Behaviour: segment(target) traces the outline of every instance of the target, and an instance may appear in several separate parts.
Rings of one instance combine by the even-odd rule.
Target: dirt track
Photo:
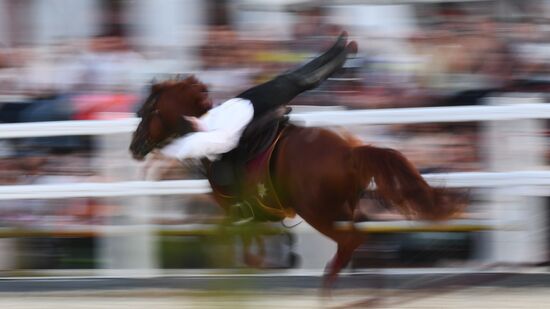
[[[265,274],[261,275],[171,276],[148,278],[99,278],[95,277],[69,278],[0,278],[0,308],[80,309],[85,308],[153,308],[157,309],[186,308],[252,308],[256,309],[285,308],[364,308],[473,309],[497,309],[520,308],[537,309],[550,308],[550,271],[542,269],[532,273],[514,273],[498,272],[454,274],[434,273],[386,274],[356,274],[340,278],[331,298],[321,297],[319,287],[321,280],[318,276]]]
[[[442,293],[423,291],[401,291],[397,293],[402,296],[385,298],[379,303],[369,306],[365,301],[369,299],[368,294],[376,292],[372,290],[337,290],[331,299],[319,297],[316,290],[312,289],[262,292],[263,291],[235,292],[174,290],[156,289],[105,291],[90,291],[15,293],[0,293],[0,308],[16,309],[21,308],[60,309],[103,308],[156,308],[160,309],[203,308],[259,308],[263,309],[276,308],[413,308],[460,308],[477,309],[492,308],[496,309],[517,308],[541,309],[547,308],[550,303],[550,288],[513,288],[491,287],[475,287],[454,292]],[[376,290],[377,295],[382,291]]]

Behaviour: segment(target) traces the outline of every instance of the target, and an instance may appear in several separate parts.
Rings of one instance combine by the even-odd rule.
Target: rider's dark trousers
[[[346,46],[346,35],[341,35],[333,46],[324,53],[298,68],[280,75],[269,81],[249,89],[236,97],[251,100],[254,108],[254,118],[259,117],[269,111],[289,103],[295,97],[304,91],[312,89],[316,87],[336,71],[341,68],[345,61],[348,53]]]
[[[301,86],[292,78],[287,74],[282,74],[267,82],[251,88],[240,94],[236,97],[250,100],[254,109],[254,118],[256,118],[266,113],[266,112],[287,104],[295,97],[309,88]]]

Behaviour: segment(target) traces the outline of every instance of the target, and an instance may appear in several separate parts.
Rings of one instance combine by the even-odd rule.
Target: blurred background
[[[312,57],[329,46],[343,28],[359,43],[359,53],[348,61],[342,71],[321,86],[294,99],[295,113],[306,112],[398,108],[545,103],[550,85],[550,1],[538,0],[467,1],[407,1],[331,0],[323,1],[263,0],[0,0],[0,185],[30,185],[147,180],[203,179],[195,169],[172,161],[150,159],[145,164],[133,162],[128,153],[129,133],[122,134],[13,138],[1,137],[7,124],[75,120],[111,120],[131,118],[147,96],[152,80],[163,80],[178,74],[194,74],[210,86],[211,96],[217,104]],[[0,199],[0,270],[6,277],[52,270],[88,270],[102,274],[110,270],[142,270],[147,274],[174,269],[244,268],[240,238],[216,225],[224,214],[207,194],[120,197],[36,198]],[[549,258],[550,191],[540,187],[515,194],[508,188],[495,189],[486,184],[470,186],[470,200],[460,229],[450,223],[433,231],[413,231],[396,227],[376,230],[354,256],[350,269],[381,267],[465,267],[491,262],[532,263],[543,265]],[[480,123],[474,115],[471,122],[455,122],[343,126],[368,143],[396,148],[404,153],[423,173],[512,171],[548,169],[547,121],[531,119]],[[323,269],[336,247],[297,218],[285,223],[289,228],[274,223],[253,232],[265,234],[268,257],[264,269]],[[404,220],[399,214],[363,199],[360,206],[371,221]],[[519,223],[521,228],[505,229],[511,223]],[[488,221],[501,224],[497,229]]]

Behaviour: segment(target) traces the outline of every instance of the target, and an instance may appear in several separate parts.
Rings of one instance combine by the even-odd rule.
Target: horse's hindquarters
[[[285,136],[279,142],[273,163],[275,187],[279,190],[283,205],[294,208],[299,215],[315,227],[315,223],[324,225],[324,229],[331,227],[334,221],[351,219],[353,205],[348,205],[350,201],[356,200],[361,186],[357,181],[357,176],[354,169],[351,154],[351,148],[347,141],[336,133],[325,129],[292,126],[287,129]]]

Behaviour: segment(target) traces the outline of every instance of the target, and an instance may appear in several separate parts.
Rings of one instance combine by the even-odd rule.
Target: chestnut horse
[[[385,203],[394,207],[409,217],[432,220],[441,220],[449,217],[459,210],[457,204],[444,189],[432,188],[422,177],[413,165],[398,151],[391,149],[359,144],[350,134],[338,134],[328,129],[312,127],[304,127],[288,124],[278,142],[271,161],[273,182],[282,205],[292,209],[304,220],[317,230],[337,243],[337,252],[327,267],[324,282],[324,287],[329,287],[337,276],[339,272],[350,260],[354,251],[364,241],[364,235],[357,231],[343,231],[335,227],[336,221],[354,221],[356,208],[364,190],[374,181],[376,196],[381,198]],[[210,108],[205,85],[192,76],[182,80],[165,82],[154,85],[149,98],[138,113],[142,120],[134,134],[130,148],[135,159],[143,159],[150,151],[163,145],[173,136],[178,134],[178,120],[182,115],[200,117]]]

